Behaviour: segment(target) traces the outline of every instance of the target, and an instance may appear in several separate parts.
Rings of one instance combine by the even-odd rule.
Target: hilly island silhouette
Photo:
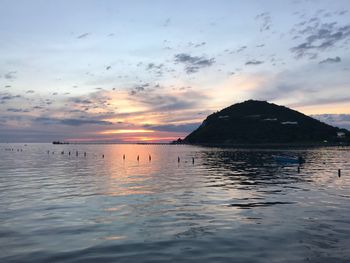
[[[265,101],[251,100],[232,105],[208,116],[199,127],[190,134],[181,142],[192,144],[268,144],[323,143],[332,143],[349,142],[350,138],[350,132],[345,129],[341,129],[327,124],[294,110]]]

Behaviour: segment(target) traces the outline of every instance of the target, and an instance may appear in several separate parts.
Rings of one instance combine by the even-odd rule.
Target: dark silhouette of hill
[[[328,125],[292,109],[263,101],[248,100],[244,102],[235,104],[208,116],[203,122],[200,127],[187,136],[184,140],[185,143],[200,143],[227,144],[244,144],[249,143],[253,144],[270,143],[321,143],[325,141],[334,142],[341,140],[345,140],[350,137],[349,131]]]

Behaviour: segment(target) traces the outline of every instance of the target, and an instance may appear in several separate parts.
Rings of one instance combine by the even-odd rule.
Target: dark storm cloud
[[[201,123],[188,123],[190,124],[173,125],[175,124],[161,125],[145,125],[142,127],[146,128],[159,131],[174,132],[187,132],[189,133],[193,131],[201,125]]]
[[[343,41],[349,39],[350,35],[350,25],[340,26],[337,25],[337,22],[327,23],[321,23],[318,21],[312,21],[307,23],[304,28],[298,30],[297,34],[303,38],[303,42],[291,48],[291,52],[295,54],[296,58],[309,57],[313,55],[318,52],[330,49],[341,43]]]
[[[264,63],[264,61],[255,60],[252,60],[248,61],[244,64],[247,65],[259,65]]]
[[[334,58],[328,58],[319,62],[319,64],[326,64],[333,63],[337,63],[341,62],[341,58],[338,56]]]
[[[45,117],[40,117],[33,120],[41,124],[53,125],[55,124],[71,126],[91,125],[112,125],[112,123],[110,122],[93,119],[85,118],[75,119],[71,118],[65,119],[61,119]]]
[[[188,54],[185,53],[175,54],[175,62],[185,64],[185,70],[187,74],[195,73],[199,71],[202,68],[208,67],[212,66],[215,62],[215,61],[214,57],[209,59],[203,56],[200,57],[196,56],[192,56]]]
[[[263,12],[265,13],[258,14],[255,18],[256,21],[260,22],[260,30],[261,32],[265,31],[270,30],[272,24],[271,21],[271,17],[269,12]]]

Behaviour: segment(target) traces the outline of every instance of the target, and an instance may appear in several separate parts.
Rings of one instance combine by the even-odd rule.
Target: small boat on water
[[[304,162],[304,159],[300,156],[296,157],[290,156],[274,155],[272,156],[276,162],[283,163],[300,164]]]

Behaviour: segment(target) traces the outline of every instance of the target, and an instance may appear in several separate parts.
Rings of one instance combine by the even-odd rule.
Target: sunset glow
[[[109,130],[100,132],[100,134],[107,134],[105,135],[112,134],[116,134],[133,133],[152,133],[156,131],[150,130],[128,130],[124,129],[126,130],[120,129],[122,130]]]
[[[49,4],[34,0],[18,4],[14,1],[3,1],[0,5],[0,31],[3,41],[0,52],[0,141],[18,141],[49,142],[55,140],[135,142],[135,140],[161,142],[182,138],[197,128],[208,115],[235,103],[251,99],[264,100],[289,107],[309,115],[316,115],[323,121],[346,128],[350,128],[350,100],[349,96],[350,70],[348,46],[350,39],[348,1],[317,1],[317,9],[311,1],[263,1],[236,1],[191,1],[183,5],[170,1],[160,1],[156,4],[145,1],[101,1],[63,1],[54,8]]]

